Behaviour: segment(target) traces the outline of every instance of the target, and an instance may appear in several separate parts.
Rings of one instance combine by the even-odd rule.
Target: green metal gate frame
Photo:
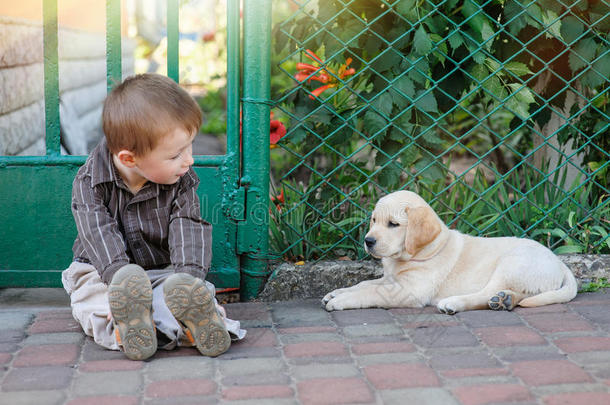
[[[227,78],[227,154],[219,156],[195,156],[194,169],[202,180],[198,193],[201,199],[202,215],[214,225],[212,268],[208,277],[217,287],[241,287],[241,299],[250,299],[259,292],[267,275],[269,170],[269,136],[259,128],[269,128],[269,101],[271,10],[270,0],[243,0],[243,86],[240,87],[241,54],[240,0],[227,0],[227,39],[228,55]],[[76,232],[70,209],[71,184],[77,170],[86,161],[86,156],[61,156],[60,142],[57,0],[43,0],[44,76],[46,156],[0,156],[0,278],[0,287],[61,287],[60,272],[70,264],[72,245]],[[108,0],[106,10],[107,80],[108,88],[121,79],[121,47],[120,0]],[[168,76],[178,82],[178,20],[179,0],[167,0],[168,42]],[[243,142],[240,135],[240,105],[243,105]]]

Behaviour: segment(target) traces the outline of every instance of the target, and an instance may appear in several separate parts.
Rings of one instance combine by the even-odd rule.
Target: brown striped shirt
[[[79,170],[73,183],[72,200],[72,212],[75,219],[78,235],[73,246],[74,260],[92,264],[98,271],[103,281],[108,284],[117,270],[125,264],[135,263],[146,269],[158,269],[172,264],[177,272],[186,272],[203,279],[206,275],[211,261],[212,226],[201,218],[199,198],[195,192],[200,181],[192,168],[175,184],[167,185],[148,182],[134,196],[124,183],[112,161],[112,156],[103,139]]]

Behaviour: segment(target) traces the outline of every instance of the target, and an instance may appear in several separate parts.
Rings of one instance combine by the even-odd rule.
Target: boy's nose
[[[188,153],[186,157],[185,156],[185,161],[184,163],[188,166],[192,166],[194,164],[194,160],[192,154],[193,153]]]

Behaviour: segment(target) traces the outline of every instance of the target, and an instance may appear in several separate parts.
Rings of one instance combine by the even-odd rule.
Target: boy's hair
[[[104,103],[102,116],[103,130],[105,134],[108,147],[111,153],[116,153],[124,149],[132,152],[137,156],[141,156],[154,149],[160,139],[178,127],[183,129],[190,133],[196,133],[202,123],[202,113],[198,105],[190,95],[171,79],[162,75],[145,73],[132,76],[126,79],[109,93]]]

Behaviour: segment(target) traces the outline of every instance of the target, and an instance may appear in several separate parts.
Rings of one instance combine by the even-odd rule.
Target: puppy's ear
[[[407,208],[407,219],[408,223],[407,227],[407,231],[405,239],[405,249],[412,257],[424,247],[435,239],[441,231],[441,227],[435,214],[431,208],[427,206],[421,206],[423,207],[411,208]]]

